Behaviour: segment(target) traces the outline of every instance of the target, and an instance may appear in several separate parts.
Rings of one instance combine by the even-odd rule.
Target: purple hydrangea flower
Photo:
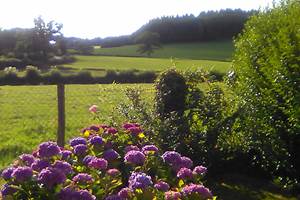
[[[182,168],[178,171],[177,176],[178,178],[183,179],[190,179],[193,177],[193,173],[192,170],[189,169],[184,167],[185,168]]]
[[[65,182],[66,178],[65,174],[60,170],[59,170],[55,168],[49,167],[47,168],[42,170],[38,175],[38,181],[44,185],[48,188],[52,188],[54,185],[61,184]]]
[[[93,181],[93,179],[91,175],[84,173],[80,173],[78,174],[75,176],[74,176],[72,180],[77,183],[84,184],[88,183]]]
[[[71,157],[72,153],[72,152],[68,150],[64,150],[60,153],[62,153],[62,159],[65,160],[69,159]]]
[[[132,127],[140,127],[140,125],[136,123],[125,123],[125,125],[124,123],[122,127],[127,130],[128,129]]]
[[[154,186],[155,188],[161,191],[165,191],[164,192],[168,191],[170,187],[169,184],[163,181],[161,181],[157,182]]]
[[[131,197],[132,191],[130,188],[126,187],[127,188],[122,188],[118,193],[119,196],[124,199],[129,199]]]
[[[96,198],[95,196],[90,193],[86,190],[82,190],[76,191],[70,188],[63,188],[58,195],[58,199],[61,200],[95,200]]]
[[[139,151],[140,151],[140,148],[136,146],[132,145],[128,145],[130,146],[126,146],[125,149],[125,153],[126,153],[132,150]]]
[[[43,158],[48,158],[58,155],[61,151],[59,147],[56,143],[52,142],[44,142],[40,144],[39,147],[38,151],[38,155]]]
[[[80,190],[76,192],[76,196],[80,197],[77,199],[84,200],[96,200],[96,197],[89,192],[90,191],[84,190]]]
[[[166,151],[162,156],[162,157],[164,161],[165,162],[172,165],[180,165],[181,161],[181,156],[178,152],[172,151]]]
[[[143,165],[145,161],[145,156],[142,152],[133,150],[128,152],[127,152],[124,158],[124,161],[128,163],[139,165]]]
[[[17,193],[17,189],[14,188],[7,184],[4,184],[2,188],[1,189],[1,193],[2,197],[8,196],[9,195],[13,195],[16,191]]]
[[[109,128],[109,126],[104,124],[102,124],[98,126],[104,130],[108,128]]]
[[[193,165],[193,161],[189,158],[184,156],[182,157],[181,158],[180,167],[183,168],[181,167],[189,168],[190,169]]]
[[[147,154],[151,152],[157,153],[159,149],[154,145],[146,145],[142,148],[142,152],[145,154]]]
[[[139,127],[131,127],[127,129],[132,135],[137,135],[142,132],[142,129]]]
[[[115,177],[121,174],[121,172],[117,169],[113,168],[113,169],[106,170],[108,171],[106,172],[109,176],[114,177]]]
[[[73,147],[80,144],[86,145],[87,143],[85,138],[79,137],[77,137],[72,139],[71,138],[70,142],[69,142],[72,147]]]
[[[34,156],[30,154],[21,154],[23,155],[19,156],[20,160],[22,160],[26,166],[31,166],[31,165],[35,160]]]
[[[101,138],[103,137],[97,136],[93,136],[93,137],[89,139],[89,142],[93,145],[103,145],[104,143],[103,139]]]
[[[114,160],[116,160],[119,156],[119,155],[115,150],[111,149],[108,150],[107,150],[103,153],[103,157],[107,160],[109,161]]]
[[[72,171],[72,166],[68,163],[64,161],[62,161],[56,160],[53,166],[55,168],[61,171],[65,174],[67,175],[68,174],[72,173],[73,169]]]
[[[1,177],[5,180],[8,180],[12,178],[12,174],[15,169],[14,167],[9,167],[5,169],[2,171]]]
[[[146,175],[145,173],[139,172],[133,172],[129,178],[128,184],[129,182],[129,188],[133,190],[138,189],[144,189],[153,184],[150,176]]]
[[[95,158],[97,157],[94,156],[88,155],[84,157],[82,161],[82,162],[84,165],[88,165],[90,161],[94,159]]]
[[[113,135],[117,133],[118,132],[116,128],[111,127],[106,129],[105,133],[109,134],[113,134]]]
[[[10,175],[18,182],[22,182],[30,180],[33,175],[33,172],[31,168],[26,166],[24,167],[19,167],[15,168],[12,174]]]
[[[96,169],[105,170],[107,168],[108,164],[107,160],[100,158],[96,158],[92,159],[89,163],[88,166]]]
[[[96,125],[91,125],[93,126],[88,127],[88,130],[91,130],[97,132],[100,130],[100,127]]]
[[[75,191],[70,188],[63,188],[59,193],[57,196],[57,199],[62,200],[67,200],[76,199],[74,198],[75,194]]]
[[[168,200],[180,200],[182,196],[180,192],[172,191],[167,191],[169,192],[165,192],[165,199]]]
[[[188,196],[194,194],[199,194],[201,198],[206,199],[211,199],[213,196],[210,190],[202,185],[192,184],[186,186],[182,189],[182,193],[184,196]]]
[[[74,147],[74,154],[76,154],[78,156],[84,156],[87,152],[88,149],[86,145],[84,144],[79,144],[75,146]]]
[[[113,142],[111,141],[107,141],[104,146],[105,149],[111,149],[113,145]]]
[[[117,195],[111,195],[109,196],[108,196],[104,199],[107,200],[122,200],[124,199]]]
[[[31,167],[34,171],[38,171],[39,172],[44,169],[50,166],[50,163],[49,162],[45,160],[38,159],[33,163],[32,163]]]
[[[196,166],[193,170],[193,174],[198,175],[203,175],[207,172],[207,168],[203,166]]]
[[[32,154],[36,159],[38,156],[38,148],[36,151],[35,149],[32,153]]]

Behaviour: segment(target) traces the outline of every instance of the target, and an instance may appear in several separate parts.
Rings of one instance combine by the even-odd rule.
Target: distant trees
[[[137,50],[138,52],[142,54],[147,54],[149,58],[154,51],[155,50],[161,48],[160,39],[160,37],[158,33],[155,33],[146,31],[139,35],[139,36],[136,40],[137,43],[140,43],[140,45]]]
[[[251,15],[257,12],[255,11],[245,11],[238,9],[233,10],[231,9],[226,9],[226,10],[202,12],[197,16],[192,15],[176,16],[167,16],[151,20],[134,33],[130,35],[105,38],[100,42],[102,47],[112,47],[133,44],[138,40],[136,39],[145,32],[150,32],[159,34],[161,43],[171,43],[184,42],[205,41],[230,40],[241,32],[245,23]]]
[[[89,55],[92,54],[94,46],[99,45],[100,45],[101,38],[96,38],[91,40],[87,39],[83,39],[74,37],[70,37],[68,38],[64,38],[64,40],[66,44],[67,49],[73,50],[72,51],[72,53],[75,54]]]
[[[127,45],[134,44],[134,37],[133,37],[130,35],[123,35],[125,36],[113,37],[108,37],[103,39],[100,44],[103,47],[115,47]]]
[[[67,53],[66,44],[62,35],[61,30],[63,26],[60,24],[53,21],[45,22],[41,17],[37,17],[39,18],[34,19],[34,27],[29,29],[24,29],[18,28],[7,30],[0,30],[0,56],[11,59],[12,58],[16,59],[21,60],[24,65],[29,64],[44,64],[55,61],[55,56],[62,56]]]
[[[160,41],[163,43],[184,42],[203,41],[222,40],[231,39],[239,33],[241,32],[247,19],[255,12],[253,11],[243,11],[239,9],[234,10],[230,9],[215,11],[202,12],[196,17],[193,15],[163,17],[151,20],[151,21],[139,29],[134,35],[138,35],[146,31],[155,32],[160,35]]]

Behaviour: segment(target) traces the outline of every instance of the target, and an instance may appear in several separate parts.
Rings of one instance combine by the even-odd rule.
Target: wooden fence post
[[[57,87],[58,111],[58,121],[57,138],[57,143],[60,147],[64,147],[65,137],[65,95],[64,84],[58,84]]]

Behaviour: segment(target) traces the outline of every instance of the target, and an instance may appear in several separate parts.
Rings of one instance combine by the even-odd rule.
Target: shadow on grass
[[[223,176],[216,179],[216,178],[208,180],[208,184],[213,192],[218,198],[218,200],[295,200],[298,198],[288,192],[283,190],[266,180],[261,180],[243,175],[233,174],[228,174]]]

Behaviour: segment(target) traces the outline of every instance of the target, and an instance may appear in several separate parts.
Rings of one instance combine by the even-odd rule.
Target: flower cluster
[[[89,200],[102,199],[112,200],[143,199],[164,199],[168,200],[183,199],[213,199],[211,191],[202,184],[201,179],[208,170],[203,166],[194,166],[193,161],[177,152],[173,151],[162,152],[156,145],[150,143],[139,124],[133,123],[126,123],[119,129],[105,125],[94,125],[83,129],[81,136],[71,139],[67,145],[63,148],[58,146],[55,142],[50,141],[41,143],[37,149],[31,154],[22,154],[14,164],[3,170],[1,176],[6,182],[1,189],[1,193],[4,199],[16,199],[20,197],[23,199],[56,199],[60,200],[75,199]],[[94,108],[91,112],[96,112]]]

